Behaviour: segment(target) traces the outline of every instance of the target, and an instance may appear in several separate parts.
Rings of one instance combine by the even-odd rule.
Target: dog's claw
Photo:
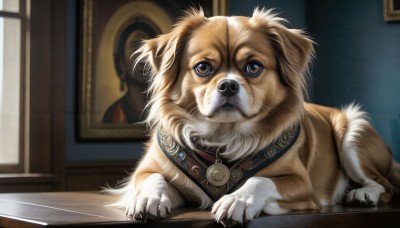
[[[158,222],[161,218],[160,213],[160,209],[157,210],[157,215],[156,219]]]
[[[138,212],[140,213],[135,213],[133,216],[134,219],[136,220],[143,221],[144,217],[144,212]]]
[[[138,221],[143,221],[141,222],[145,223],[149,220],[157,220],[157,221],[161,220],[161,217],[159,212],[158,211],[157,215],[153,215],[147,212],[140,212],[133,215],[130,215],[130,217]]]
[[[221,216],[215,217],[216,222],[221,224],[225,227],[235,227],[239,226],[243,227],[243,223],[242,223],[238,221],[233,220],[232,217],[228,216],[228,214],[229,213],[225,212],[220,215]],[[214,215],[216,216],[215,213]]]

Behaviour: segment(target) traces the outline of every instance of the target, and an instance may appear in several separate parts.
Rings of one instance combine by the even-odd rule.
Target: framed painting
[[[146,138],[146,126],[141,123],[146,117],[146,111],[145,106],[147,102],[146,91],[148,85],[143,74],[143,65],[138,65],[133,71],[132,69],[135,58],[132,54],[138,47],[142,39],[151,39],[170,30],[178,17],[182,15],[183,10],[193,6],[202,6],[206,16],[219,15],[224,15],[226,10],[226,0],[200,0],[196,1],[176,0],[83,0],[81,4],[80,60],[79,101],[79,131],[80,139],[125,140]]]
[[[384,17],[385,21],[400,21],[400,0],[383,0],[384,2]]]

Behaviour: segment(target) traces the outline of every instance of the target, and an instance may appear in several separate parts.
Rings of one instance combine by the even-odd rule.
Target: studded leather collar
[[[159,128],[157,137],[159,145],[163,152],[169,159],[172,162],[204,191],[207,195],[215,201],[217,200],[225,194],[230,193],[239,188],[247,179],[251,177],[261,169],[269,165],[279,158],[290,149],[297,139],[300,133],[300,126],[296,125],[286,131],[272,143],[262,150],[244,159],[231,164],[226,172],[229,172],[228,179],[223,185],[218,186],[209,178],[211,165],[205,163],[203,159],[199,158],[199,152],[179,145],[174,139]],[[210,175],[215,175],[216,179],[221,178],[219,169]],[[203,151],[199,151],[205,153],[211,154]]]

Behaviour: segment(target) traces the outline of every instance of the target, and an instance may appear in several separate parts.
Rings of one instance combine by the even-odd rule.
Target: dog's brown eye
[[[247,63],[244,69],[244,74],[248,77],[255,77],[259,76],[264,68],[263,67],[259,62],[255,61],[250,61],[252,62]]]
[[[208,77],[212,75],[213,71],[212,72],[212,67],[209,63],[205,62],[202,62],[198,64],[194,67],[194,70],[198,76],[203,77]]]

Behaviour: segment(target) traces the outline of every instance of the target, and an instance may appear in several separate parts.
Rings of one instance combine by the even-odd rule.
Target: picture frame
[[[400,0],[383,0],[384,6],[384,20],[388,22],[399,21],[400,21]]]
[[[195,1],[177,0],[82,0],[81,5],[80,56],[79,101],[78,115],[79,133],[79,139],[84,140],[142,140],[147,138],[146,126],[142,122],[146,117],[145,107],[147,100],[146,93],[147,83],[143,74],[144,69],[132,70],[135,55],[131,58],[132,53],[137,49],[142,39],[149,39],[168,32],[186,8],[202,6],[206,16],[226,14],[227,4],[226,0],[199,0]]]

